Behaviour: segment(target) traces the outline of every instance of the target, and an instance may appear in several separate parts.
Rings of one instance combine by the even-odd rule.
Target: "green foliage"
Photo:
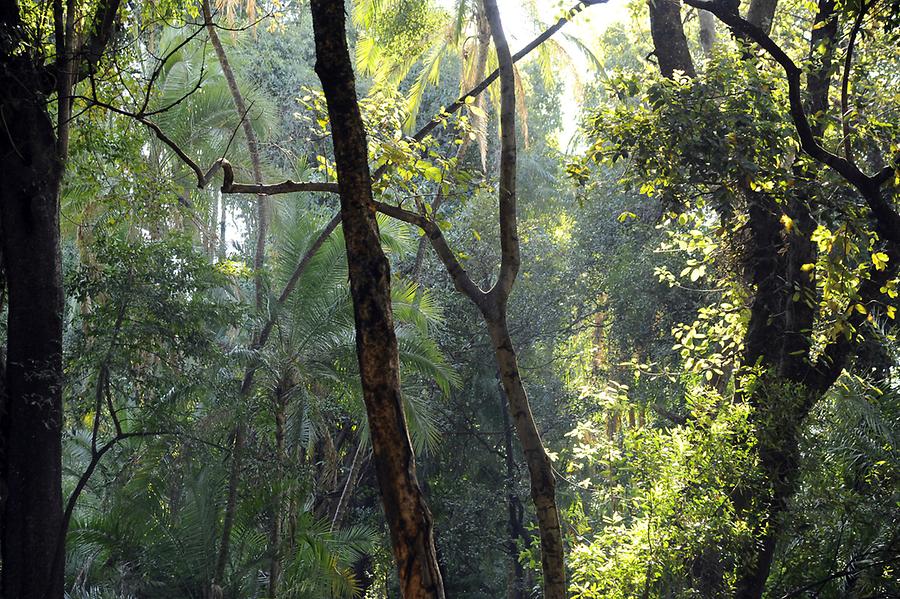
[[[572,37],[548,43],[519,65],[518,231],[523,263],[507,312],[534,415],[556,468],[573,594],[577,597],[727,597],[767,526],[781,530],[768,591],[774,597],[806,592],[828,597],[897,596],[898,455],[895,307],[900,280],[886,277],[878,301],[861,301],[860,286],[894,267],[858,196],[798,150],[781,70],[723,34],[711,56],[697,59],[698,78],[669,81],[654,75],[645,21],[608,28],[589,44]],[[313,69],[312,33],[306,6],[275,2],[276,25],[222,36],[251,110],[240,116],[203,34],[166,56],[198,28],[195,5],[160,2],[128,5],[112,60],[79,87],[61,212],[66,278],[64,494],[67,498],[106,442],[128,433],[103,456],[77,500],[67,542],[67,587],[72,598],[208,597],[221,541],[235,424],[248,431],[222,596],[231,599],[266,596],[273,558],[282,566],[278,597],[394,596],[393,562],[366,440],[368,432],[359,384],[344,242],[339,228],[318,249],[282,305],[278,298],[338,203],[322,194],[269,197],[271,221],[262,273],[251,268],[257,226],[253,198],[195,189],[197,179],[153,133],[124,115],[89,106],[89,94],[121,110],[139,110],[149,85],[148,117],[203,167],[226,155],[242,182],[251,179],[240,120],[249,117],[260,138],[264,180],[336,180],[328,112]],[[518,564],[526,595],[540,592],[540,557],[525,467],[497,383],[493,359],[478,312],[458,294],[429,248],[414,267],[419,231],[381,216],[377,224],[393,269],[392,294],[406,411],[420,478],[432,510],[448,596],[490,599],[503,596]],[[473,281],[490,288],[499,261],[496,195],[488,182],[496,165],[496,110],[474,98],[454,117],[440,109],[474,83],[479,13],[473,2],[356,1],[353,31],[372,169],[388,168],[374,186],[377,200],[433,216]],[[750,194],[772,198],[775,243],[808,239],[815,255],[799,267],[811,284],[792,287],[782,300],[816,311],[803,359],[816,360],[843,339],[858,343],[839,382],[816,404],[802,384],[786,383],[772,370],[742,364],[755,287],[746,268]],[[898,146],[896,7],[882,2],[863,25],[849,78],[849,152],[867,173],[881,167]],[[795,492],[779,520],[768,522],[760,510],[774,489],[759,470],[762,452],[783,450],[799,463]],[[808,52],[804,32],[815,7],[793,0],[780,8],[773,35],[795,58]],[[48,4],[21,2],[35,51],[52,60]],[[836,107],[814,117],[827,149],[845,152],[843,120]],[[332,517],[360,443],[360,474],[341,527],[332,531]],[[586,54],[597,80],[566,81],[575,51]],[[441,124],[420,142],[404,135],[433,111]],[[560,139],[577,109],[585,127],[565,151]],[[789,206],[799,200],[810,206],[812,226],[795,221]],[[264,281],[264,309],[252,307],[255,275]],[[254,334],[272,318],[270,342],[253,348]],[[257,7],[228,1],[225,13],[248,14]],[[794,449],[778,434],[787,423],[797,429]],[[239,384],[252,369],[256,385],[242,395]],[[860,6],[851,2],[838,5],[846,21]],[[693,46],[696,22],[690,12],[685,25]],[[96,6],[78,2],[79,16]],[[837,55],[846,51],[845,25]]]
[[[666,596],[690,597],[708,593],[707,582],[697,575],[706,568],[720,568],[726,585],[733,580],[733,569],[752,539],[750,526],[737,515],[734,505],[736,490],[754,485],[755,459],[752,449],[748,407],[727,402],[713,392],[699,390],[688,396],[689,414],[686,424],[668,428],[628,428],[620,436],[610,438],[596,420],[581,422],[568,436],[574,440],[567,466],[568,474],[580,480],[581,497],[570,514],[578,531],[578,541],[572,552],[573,588],[576,597],[599,598]],[[718,588],[717,596],[728,596],[728,588]]]

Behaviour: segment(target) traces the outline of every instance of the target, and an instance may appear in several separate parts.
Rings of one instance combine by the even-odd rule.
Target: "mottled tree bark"
[[[488,328],[511,414],[530,474],[531,496],[536,512],[540,537],[545,599],[563,599],[567,596],[563,540],[555,492],[555,474],[539,433],[521,377],[507,322],[507,305],[520,265],[520,252],[517,228],[516,185],[517,170],[516,111],[515,83],[512,59],[502,25],[496,0],[485,0],[485,11],[498,57],[501,83],[500,98],[500,128],[501,138],[499,188],[498,192],[501,253],[500,270],[496,284],[486,295],[480,307]]]
[[[399,358],[390,298],[390,267],[381,247],[372,195],[366,135],[359,109],[353,70],[346,39],[344,5],[341,0],[313,0],[311,4],[317,57],[315,69],[322,83],[328,107],[333,141],[356,330],[357,354],[373,449],[373,457],[397,567],[402,598],[444,598],[444,592],[433,540],[432,519],[416,478],[415,461],[403,411],[400,389]]]
[[[505,312],[495,315],[485,316],[500,373],[501,380],[507,399],[510,414],[523,450],[530,477],[531,498],[536,512],[540,538],[542,570],[544,578],[544,598],[566,598],[566,582],[563,540],[555,493],[556,481],[552,466],[541,439],[519,371],[515,351],[510,337]]]

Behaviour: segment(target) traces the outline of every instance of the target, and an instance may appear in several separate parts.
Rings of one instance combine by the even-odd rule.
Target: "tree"
[[[828,143],[829,95],[836,66],[835,54],[841,22],[848,34],[842,89],[841,115],[833,121],[848,124],[846,92],[860,17],[839,12],[833,3],[820,2],[811,24],[809,49],[802,71],[808,74],[804,90],[800,67],[761,28],[741,18],[731,3],[690,1],[692,7],[709,10],[740,39],[739,54],[714,62],[697,80],[652,85],[646,98],[653,113],[666,115],[654,134],[626,115],[627,133],[613,132],[611,145],[640,161],[646,191],[669,199],[678,213],[693,205],[700,211],[712,207],[723,225],[736,224],[735,233],[721,232],[721,245],[734,249],[743,278],[733,281],[745,303],[747,326],[741,335],[736,374],[731,381],[737,399],[751,406],[757,455],[763,479],[759,485],[743,485],[730,494],[739,515],[751,521],[756,541],[736,569],[736,594],[740,597],[762,596],[799,472],[798,444],[806,418],[853,360],[854,346],[871,321],[893,313],[890,281],[895,278],[897,215],[890,180],[896,169],[892,157],[868,166],[875,174],[866,175],[853,158],[852,140],[840,155],[826,149]],[[776,89],[787,98],[787,107],[767,95],[752,103],[723,102],[738,77],[745,77],[744,88]],[[868,207],[859,221],[840,203],[830,212],[822,195],[824,188],[846,189]],[[828,250],[832,247],[822,236],[825,230],[848,230],[863,238],[850,247],[859,248],[839,257]],[[647,140],[661,134],[666,139],[656,148],[679,148],[680,165],[654,157]],[[744,42],[758,43],[784,76],[775,77]],[[832,280],[847,268],[856,273],[835,303]],[[806,156],[795,156],[794,149],[777,141],[785,133],[796,135],[796,145]],[[844,137],[868,145],[877,143],[857,137],[851,127],[844,126]],[[688,265],[693,280],[703,276],[704,266]],[[696,126],[697,121],[717,124],[705,132]],[[712,562],[711,572],[724,564]],[[827,165],[837,177],[821,169]]]
[[[12,597],[62,597],[63,569],[53,569],[62,523],[61,473],[62,381],[62,322],[63,300],[59,229],[59,193],[67,155],[74,84],[95,73],[116,28],[119,0],[101,1],[88,21],[78,23],[76,2],[53,2],[54,53],[51,62],[41,29],[17,2],[6,2],[0,12],[0,101],[4,108],[4,134],[0,143],[0,165],[9,178],[0,195],[4,272],[8,295],[8,330],[2,432],[3,457],[2,584],[4,595]],[[57,125],[54,130],[49,96],[55,92]]]
[[[499,219],[501,234],[501,264],[497,282],[486,292],[471,279],[447,244],[438,225],[427,217],[390,206],[383,206],[382,212],[421,227],[450,274],[457,289],[471,300],[480,310],[490,335],[509,408],[529,469],[532,499],[536,509],[541,539],[541,557],[546,597],[566,597],[566,585],[562,534],[555,494],[555,477],[550,460],[542,443],[520,375],[507,320],[507,304],[520,264],[516,208],[516,167],[515,88],[512,60],[495,3],[486,2],[485,10],[500,63],[501,95],[501,156],[499,192]]]
[[[394,330],[390,298],[390,268],[380,244],[371,187],[366,136],[357,101],[354,76],[346,39],[343,2],[332,0],[314,0],[311,5],[316,43],[316,71],[322,81],[331,123],[341,205],[341,221],[344,232],[356,327],[359,368],[367,411],[374,457],[385,513],[388,521],[403,597],[444,597],[443,585],[435,551],[431,516],[416,478],[415,461],[403,412],[400,386],[398,346]]]

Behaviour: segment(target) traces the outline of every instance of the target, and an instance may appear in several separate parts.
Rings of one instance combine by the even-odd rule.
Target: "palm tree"
[[[313,258],[283,307],[268,349],[262,357],[274,424],[274,449],[277,472],[273,486],[270,531],[270,596],[275,596],[285,547],[296,548],[296,534],[283,535],[286,503],[293,515],[300,504],[296,486],[288,478],[306,465],[313,467],[316,493],[313,509],[336,534],[343,520],[368,447],[368,424],[364,413],[355,349],[355,333],[343,238],[339,232],[329,238]],[[421,452],[433,446],[438,438],[426,387],[432,383],[445,393],[458,381],[432,336],[441,322],[441,313],[432,296],[411,283],[398,281],[391,291],[405,385],[405,408],[415,448]],[[289,200],[278,205],[274,227],[272,286],[279,288],[289,279],[295,266],[325,222]],[[407,251],[411,243],[407,226],[384,219],[380,224],[385,251],[399,254]],[[342,461],[348,473],[341,485]],[[285,575],[297,570],[296,563],[285,570]],[[290,530],[297,528],[292,520]]]

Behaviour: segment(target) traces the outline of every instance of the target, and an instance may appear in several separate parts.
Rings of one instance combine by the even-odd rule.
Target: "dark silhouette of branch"
[[[831,152],[821,145],[814,134],[804,107],[801,82],[802,70],[773,39],[761,29],[742,18],[731,4],[718,0],[684,0],[690,6],[709,11],[726,24],[737,37],[753,41],[780,65],[785,74],[788,85],[789,111],[803,151],[819,162],[830,167],[863,195],[877,224],[878,232],[883,238],[900,245],[900,216],[884,198],[881,188],[893,176],[900,161],[900,155],[894,157],[893,164],[889,165],[874,175],[866,175],[851,160]]]
[[[795,597],[805,596],[807,592],[822,586],[835,579],[853,576],[868,569],[881,566],[900,561],[900,556],[884,560],[875,561],[855,569],[845,568],[845,569],[834,573],[824,578],[794,590],[782,596],[781,599],[791,599]]]
[[[856,39],[860,30],[867,8],[865,2],[862,2],[858,13],[853,25],[849,36],[844,65],[844,70],[841,83],[841,95],[840,102],[842,131],[844,146],[844,157],[849,161],[853,162],[852,153],[851,141],[850,137],[851,129],[849,121],[849,109],[848,105],[849,87],[849,82]]]
[[[315,192],[338,193],[337,183],[297,182],[289,180],[273,184],[254,184],[234,183],[233,172],[224,160],[211,166],[206,173],[179,147],[156,126],[144,120],[136,119],[152,129],[157,137],[172,149],[181,160],[185,162],[197,176],[199,188],[205,188],[220,166],[227,177],[221,189],[222,193],[236,193],[272,195],[301,192]],[[464,94],[433,118],[412,136],[414,140],[421,141],[451,115],[466,105],[467,99],[476,97],[499,77],[499,69],[495,69],[482,81]],[[518,62],[551,37],[587,7],[606,3],[609,0],[584,0],[577,3],[553,24],[512,56],[512,63]],[[391,162],[386,162],[372,173],[373,182],[382,178],[392,166]],[[128,116],[140,115],[146,117],[146,113],[139,111],[135,114],[115,108],[114,112]],[[98,106],[109,108],[109,104],[97,103]],[[230,171],[231,177],[227,178]]]

